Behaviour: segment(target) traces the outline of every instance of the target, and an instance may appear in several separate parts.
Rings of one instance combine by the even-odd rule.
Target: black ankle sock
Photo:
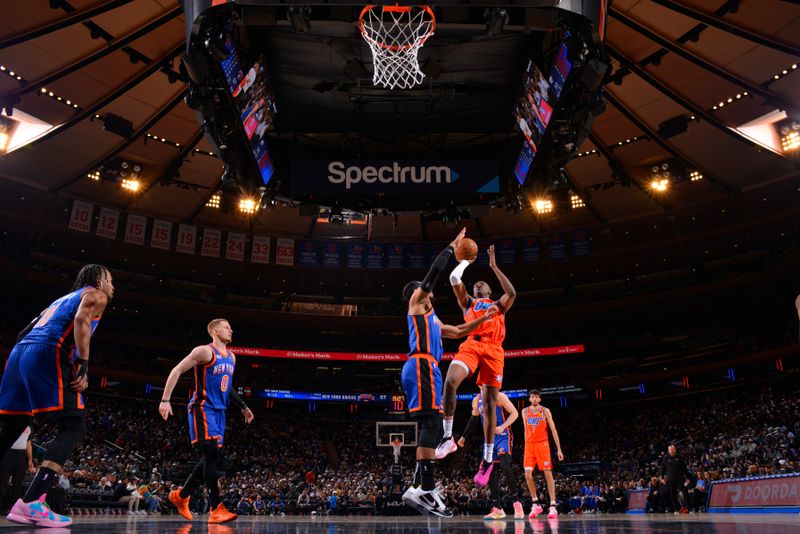
[[[421,483],[423,491],[432,491],[435,487],[434,473],[435,469],[435,460],[421,460],[420,462],[421,470]]]
[[[58,478],[57,473],[53,470],[45,467],[40,467],[23,498],[23,502],[30,502],[38,500],[42,494],[46,494]]]

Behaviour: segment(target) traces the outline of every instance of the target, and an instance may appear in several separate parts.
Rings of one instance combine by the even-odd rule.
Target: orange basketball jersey
[[[522,416],[525,432],[525,439],[526,443],[532,443],[548,441],[548,429],[547,420],[544,413],[544,407],[540,405],[538,410],[534,411],[532,407],[528,406],[522,410]]]
[[[497,342],[499,343],[503,341],[506,333],[504,313],[500,312],[490,320],[485,322],[476,329],[471,336],[480,336],[481,341]],[[465,321],[468,322],[481,318],[491,306],[497,303],[488,298],[475,299],[471,298],[469,308],[464,312]]]

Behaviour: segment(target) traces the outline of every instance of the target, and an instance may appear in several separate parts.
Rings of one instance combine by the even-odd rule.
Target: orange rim
[[[358,22],[359,28],[362,34],[367,41],[381,48],[394,51],[405,50],[409,49],[415,46],[422,46],[434,32],[436,27],[436,21],[435,16],[431,8],[427,5],[421,6],[415,6],[427,13],[431,20],[431,25],[429,30],[422,38],[415,42],[404,46],[388,45],[377,41],[368,36],[364,29],[363,18],[366,13],[375,8],[382,8],[383,11],[404,13],[411,11],[412,6],[402,6],[398,5],[392,6],[384,6],[369,4],[364,7],[359,16]]]

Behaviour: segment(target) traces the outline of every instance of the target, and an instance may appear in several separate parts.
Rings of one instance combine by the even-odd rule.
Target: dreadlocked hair
[[[108,270],[106,267],[98,264],[89,264],[82,267],[77,276],[71,291],[75,291],[84,287],[89,286],[97,288],[100,280]]]

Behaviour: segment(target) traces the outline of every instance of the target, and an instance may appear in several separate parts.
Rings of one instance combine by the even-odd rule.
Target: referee
[[[31,427],[27,426],[9,450],[3,456],[0,462],[0,507],[3,515],[7,514],[12,505],[22,496],[22,490],[26,467],[31,472],[35,472],[32,460]]]

